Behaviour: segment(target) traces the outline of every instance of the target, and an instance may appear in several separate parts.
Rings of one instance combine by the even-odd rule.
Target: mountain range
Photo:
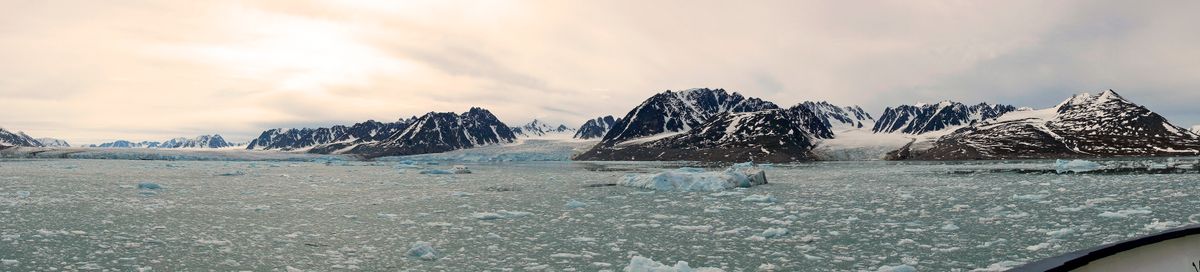
[[[894,108],[890,107],[886,108],[871,130],[877,133],[889,133],[896,132],[910,134],[920,134],[973,124],[979,121],[995,118],[1006,113],[1017,110],[1015,106],[983,103],[975,105],[968,105],[951,101],[943,101],[936,104],[901,105]]]
[[[1136,156],[1191,156],[1200,155],[1200,135],[1172,124],[1163,117],[1143,106],[1133,103],[1111,90],[1094,95],[1087,93],[1078,94],[1051,108],[1013,112],[956,131],[939,139],[930,149],[916,152],[910,156],[917,159],[933,160],[1056,158],[1127,157]]]
[[[1122,157],[1143,156],[1200,156],[1200,134],[1169,123],[1166,119],[1144,107],[1130,102],[1111,90],[1095,95],[1080,93],[1052,108],[1042,110],[987,103],[970,105],[949,101],[932,104],[903,105],[887,108],[877,121],[857,107],[840,107],[824,102],[804,102],[787,109],[779,109],[772,103],[719,90],[692,89],[681,92],[668,91],[651,97],[629,112],[623,119],[631,121],[620,122],[593,148],[576,156],[576,160],[657,160],[793,162],[817,159],[811,152],[827,140],[837,139],[839,134],[850,133],[871,133],[897,137],[932,134],[939,137],[912,137],[908,145],[897,147],[884,158],[891,159],[947,160]],[[698,98],[710,98],[705,105],[729,105],[751,100],[761,107],[697,107]]]
[[[225,141],[223,137],[217,134],[211,135],[202,135],[192,138],[179,137],[160,142],[156,141],[147,141],[135,142],[124,140],[120,140],[98,144],[87,145],[86,147],[99,148],[160,148],[164,149],[181,148],[197,149],[210,148],[223,148],[236,146],[238,145]]]
[[[785,109],[769,101],[719,89],[698,88],[679,91],[668,90],[652,95],[620,117],[606,116],[590,119],[577,128],[535,120],[520,126],[508,126],[486,109],[475,107],[461,113],[432,112],[387,123],[370,120],[348,126],[340,125],[322,128],[278,128],[265,131],[246,145],[245,149],[356,155],[365,158],[445,152],[489,145],[514,143],[523,138],[575,139],[597,141],[593,147],[575,156],[574,160],[659,160],[788,162],[830,158],[815,155],[814,150],[835,149],[848,144],[862,150],[884,150],[866,155],[865,159],[920,160],[947,160],[1186,156],[1200,155],[1200,125],[1187,130],[1110,90],[1096,94],[1080,93],[1053,107],[1038,110],[1010,105],[983,103],[973,104],[945,101],[934,104],[899,105],[886,108],[877,119],[859,106],[841,106],[826,102],[803,101]],[[116,141],[88,147],[129,148],[222,148],[234,146],[219,135],[204,135],[193,138],[178,138],[160,142]],[[0,146],[65,147],[67,142],[49,138],[35,139],[23,133],[0,129]]]

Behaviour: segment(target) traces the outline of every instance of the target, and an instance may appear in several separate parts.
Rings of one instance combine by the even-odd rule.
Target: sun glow
[[[221,66],[241,78],[273,81],[275,89],[282,91],[294,91],[315,92],[329,86],[366,85],[372,76],[380,74],[402,74],[411,68],[410,64],[359,41],[360,29],[354,25],[296,16],[255,11],[242,11],[238,19],[229,22],[234,38],[220,43],[198,45],[189,47],[201,61]]]

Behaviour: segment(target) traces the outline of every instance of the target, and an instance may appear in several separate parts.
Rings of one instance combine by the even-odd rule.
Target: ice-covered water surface
[[[770,184],[718,192],[656,192],[620,186],[592,186],[615,183],[627,174],[675,169],[680,165],[567,163],[471,164],[472,174],[419,175],[420,168],[441,169],[449,165],[415,165],[386,162],[311,163],[305,162],[208,162],[90,160],[2,160],[0,172],[0,270],[34,271],[105,269],[123,271],[151,268],[156,271],[203,270],[309,271],[356,270],[466,271],[513,270],[577,271],[622,270],[633,261],[639,265],[676,264],[740,271],[773,268],[778,271],[871,270],[913,267],[920,271],[997,269],[1200,220],[1200,199],[1193,195],[1200,182],[1200,175],[1085,175],[1025,174],[991,170],[1032,167],[1053,168],[1053,162],[964,164],[824,163],[773,166],[766,169]]]

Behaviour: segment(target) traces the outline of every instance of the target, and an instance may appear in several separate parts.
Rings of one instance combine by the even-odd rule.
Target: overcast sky
[[[0,11],[0,127],[83,144],[119,139],[152,140],[217,133],[237,141],[247,141],[267,128],[328,126],[372,119],[388,121],[432,111],[464,111],[471,106],[486,107],[512,126],[536,118],[577,126],[585,119],[608,114],[620,116],[655,92],[701,87],[723,88],[789,106],[809,99],[860,105],[877,116],[885,106],[945,100],[1004,103],[1041,108],[1054,105],[1074,93],[1112,89],[1186,127],[1200,121],[1200,1],[640,1],[276,1],[79,1],[3,0]]]

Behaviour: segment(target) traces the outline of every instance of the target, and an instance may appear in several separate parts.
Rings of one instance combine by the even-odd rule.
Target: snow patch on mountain
[[[842,107],[831,104],[827,102],[810,102],[802,103],[798,106],[807,108],[822,119],[823,124],[832,130],[837,131],[852,129],[872,128],[876,123],[875,119],[859,106],[852,106]]]
[[[67,141],[59,139],[51,138],[38,138],[37,141],[43,145],[41,146],[48,147],[70,147],[70,145]]]
[[[99,144],[90,144],[85,147],[98,148],[156,148],[162,143],[155,141],[149,141],[133,142],[125,140],[116,140],[116,141]]]
[[[613,116],[609,115],[608,116],[600,117],[587,121],[578,129],[573,137],[577,139],[599,139],[605,136],[605,135],[613,126],[616,121]]]
[[[1016,107],[1009,105],[992,104],[982,103],[974,105],[966,105],[958,102],[948,101],[943,101],[936,104],[928,104],[920,103],[912,106],[904,105],[886,108],[873,127],[873,131],[877,133],[892,133],[921,134],[930,132],[957,128],[973,124],[980,121],[996,118],[1009,112],[1016,111]]]
[[[192,138],[187,138],[181,137],[168,140],[159,144],[157,148],[225,148],[234,146],[232,143],[226,142],[222,136],[218,134],[211,135],[202,135]]]
[[[350,126],[338,125],[325,128],[318,128],[286,129],[278,128],[265,131],[257,138],[248,143],[246,148],[253,150],[309,151],[317,151],[314,153],[338,153],[333,151],[351,148],[361,144],[381,141],[403,130],[417,120],[416,116],[411,118],[385,123],[372,120],[354,124]]]
[[[563,124],[553,125],[545,123],[536,119],[528,123],[518,127],[512,127],[511,129],[514,135],[526,138],[534,137],[541,138],[572,138],[576,131],[576,129],[570,128]]]

